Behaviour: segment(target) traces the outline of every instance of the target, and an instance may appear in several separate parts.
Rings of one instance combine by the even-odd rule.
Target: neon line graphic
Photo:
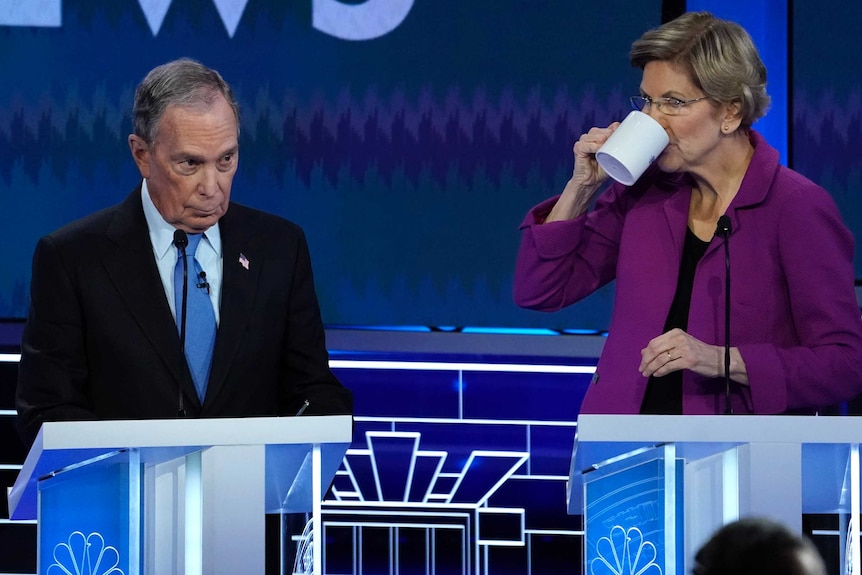
[[[534,537],[554,536],[581,539],[584,533],[579,530],[526,528],[527,507],[521,505],[488,507],[489,501],[510,481],[540,481],[546,484],[564,484],[569,477],[562,475],[535,475],[531,474],[529,450],[470,450],[459,470],[443,471],[450,455],[447,450],[422,450],[423,433],[412,429],[399,429],[414,424],[451,426],[476,425],[513,425],[530,430],[534,421],[515,422],[490,420],[469,421],[461,419],[410,418],[366,417],[357,419],[391,430],[370,430],[365,432],[365,448],[350,448],[336,477],[340,478],[322,505],[325,527],[353,529],[343,543],[355,546],[351,549],[340,548],[341,552],[351,554],[354,575],[363,575],[364,562],[389,560],[389,574],[403,573],[407,565],[424,565],[425,574],[436,573],[441,565],[435,555],[443,541],[444,527],[462,529],[466,556],[459,553],[462,564],[461,575],[489,575],[488,550],[494,548],[523,548],[529,557]],[[425,528],[424,552],[400,547],[403,532]],[[382,546],[390,545],[388,550],[366,546],[373,531],[362,531],[376,528],[387,530],[379,532]],[[536,429],[541,425],[565,429],[575,429],[576,422],[536,422]],[[483,537],[479,526],[486,522],[491,528]],[[527,441],[524,447],[531,448],[532,441]]]
[[[342,462],[344,470],[339,469],[336,473],[336,476],[346,476],[353,486],[353,492],[341,492],[333,486],[332,488],[332,492],[336,499],[341,500],[341,497],[355,497],[362,501],[364,501],[362,494],[358,485],[346,454],[346,455]],[[348,455],[351,450],[348,450]]]
[[[549,365],[464,362],[433,362],[354,360],[330,360],[330,368],[351,369],[408,370],[437,371],[472,371],[495,372],[532,373],[581,374],[591,374],[595,373],[596,366]]]
[[[525,546],[525,508],[519,508],[504,509],[496,508],[480,508],[477,513],[476,518],[476,529],[477,535],[476,544],[481,546],[508,547],[521,547]],[[481,520],[484,515],[518,515],[520,522],[518,533],[521,537],[517,540],[491,539],[485,539],[481,538]]]
[[[459,362],[419,362],[403,361],[339,360],[335,359],[329,362],[330,367],[336,369],[369,369],[392,370],[437,371],[471,371],[494,372],[535,373],[578,374],[595,374],[595,366],[544,365],[522,364],[510,364]],[[0,355],[0,362],[7,362],[16,363],[20,361],[20,354],[8,353]]]
[[[514,473],[529,457],[529,453],[517,452],[491,451],[474,451],[470,456],[452,490],[446,503],[451,503],[469,470],[478,457],[500,458],[513,458],[515,459],[510,468],[495,484],[476,504],[481,505],[485,503],[490,496],[494,494],[505,481],[511,477]]]
[[[423,498],[423,502],[428,502],[431,498],[433,494],[433,490],[436,485],[437,478],[441,476],[441,471],[446,459],[448,453],[444,451],[430,451],[421,453],[421,456],[430,458],[437,457],[438,459],[438,463],[430,481]]]
[[[418,448],[420,434],[415,432],[366,432],[366,440],[372,452],[374,451],[374,445],[375,439],[382,441],[386,440],[399,439],[408,440],[412,445],[407,474],[401,500],[406,502],[413,476],[415,465],[416,452]],[[379,500],[385,500],[383,493],[378,466],[378,457],[372,457],[372,468],[375,478]]]

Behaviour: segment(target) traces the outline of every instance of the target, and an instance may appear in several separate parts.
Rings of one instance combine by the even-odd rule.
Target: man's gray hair
[[[150,71],[136,89],[133,110],[134,133],[148,144],[152,144],[165,110],[170,106],[190,107],[201,106],[209,107],[213,104],[218,95],[222,95],[233,109],[237,124],[237,132],[239,132],[239,108],[230,87],[217,71],[211,69],[192,59],[182,58],[159,66]]]

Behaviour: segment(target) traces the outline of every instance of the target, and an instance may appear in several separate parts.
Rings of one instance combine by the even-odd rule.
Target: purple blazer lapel
[[[681,258],[686,232],[691,194],[691,188],[685,187],[672,194],[663,204],[663,211],[669,228],[669,232],[672,238],[675,251],[678,255],[678,260]]]

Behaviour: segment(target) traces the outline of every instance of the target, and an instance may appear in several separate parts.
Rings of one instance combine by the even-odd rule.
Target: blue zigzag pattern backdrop
[[[804,2],[794,2],[793,82],[792,155],[793,167],[828,190],[837,203],[845,222],[853,232],[856,243],[855,264],[857,283],[862,277],[862,170],[860,151],[862,147],[862,68],[856,65],[847,65],[845,55],[858,54],[860,47],[858,24],[862,19],[862,4],[834,2],[816,5]]]
[[[25,316],[31,257],[37,238],[67,222],[123,199],[139,180],[126,145],[134,87],[150,67],[180,56],[192,56],[219,70],[236,90],[242,110],[241,158],[232,198],[284,216],[302,225],[309,237],[324,320],[330,325],[474,325],[605,329],[611,303],[608,289],[561,313],[548,315],[516,309],[511,299],[512,271],[519,238],[518,226],[527,208],[561,189],[571,170],[571,147],[578,135],[593,125],[604,125],[626,115],[628,96],[638,90],[639,72],[629,67],[626,55],[632,39],[659,22],[660,1],[599,3],[497,1],[415,0],[405,20],[384,36],[364,41],[345,41],[313,28],[313,1],[248,0],[232,36],[211,0],[173,0],[155,35],[138,0],[62,1],[62,25],[53,28],[0,26],[0,160],[0,227],[5,257],[0,260],[0,317]],[[841,86],[819,83],[805,91],[809,66],[819,73],[823,61],[797,59],[794,67],[797,145],[792,159],[806,175],[824,184],[835,196],[849,224],[859,231],[859,172],[849,154],[859,136],[859,78],[841,77]],[[833,32],[817,36],[819,42],[851,42],[852,30],[843,40]],[[818,18],[855,21],[846,16],[818,13]],[[795,22],[813,22],[800,14]]]

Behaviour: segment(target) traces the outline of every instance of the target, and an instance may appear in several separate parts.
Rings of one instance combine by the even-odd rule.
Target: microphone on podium
[[[174,238],[173,243],[179,250],[183,265],[183,281],[181,310],[177,310],[180,318],[180,340],[182,357],[185,361],[185,346],[186,324],[187,309],[188,287],[188,268],[186,250],[188,243],[188,237],[185,231],[177,228],[174,233]],[[184,405],[183,391],[179,389],[179,402],[178,417],[186,417],[186,411]]]
[[[721,215],[718,220],[715,235],[724,239],[725,262],[725,328],[724,361],[725,397],[725,414],[733,414],[730,395],[731,386],[730,377],[730,317],[731,313],[730,306],[730,293],[731,281],[729,239],[731,231],[731,223],[730,218],[726,215]]]

